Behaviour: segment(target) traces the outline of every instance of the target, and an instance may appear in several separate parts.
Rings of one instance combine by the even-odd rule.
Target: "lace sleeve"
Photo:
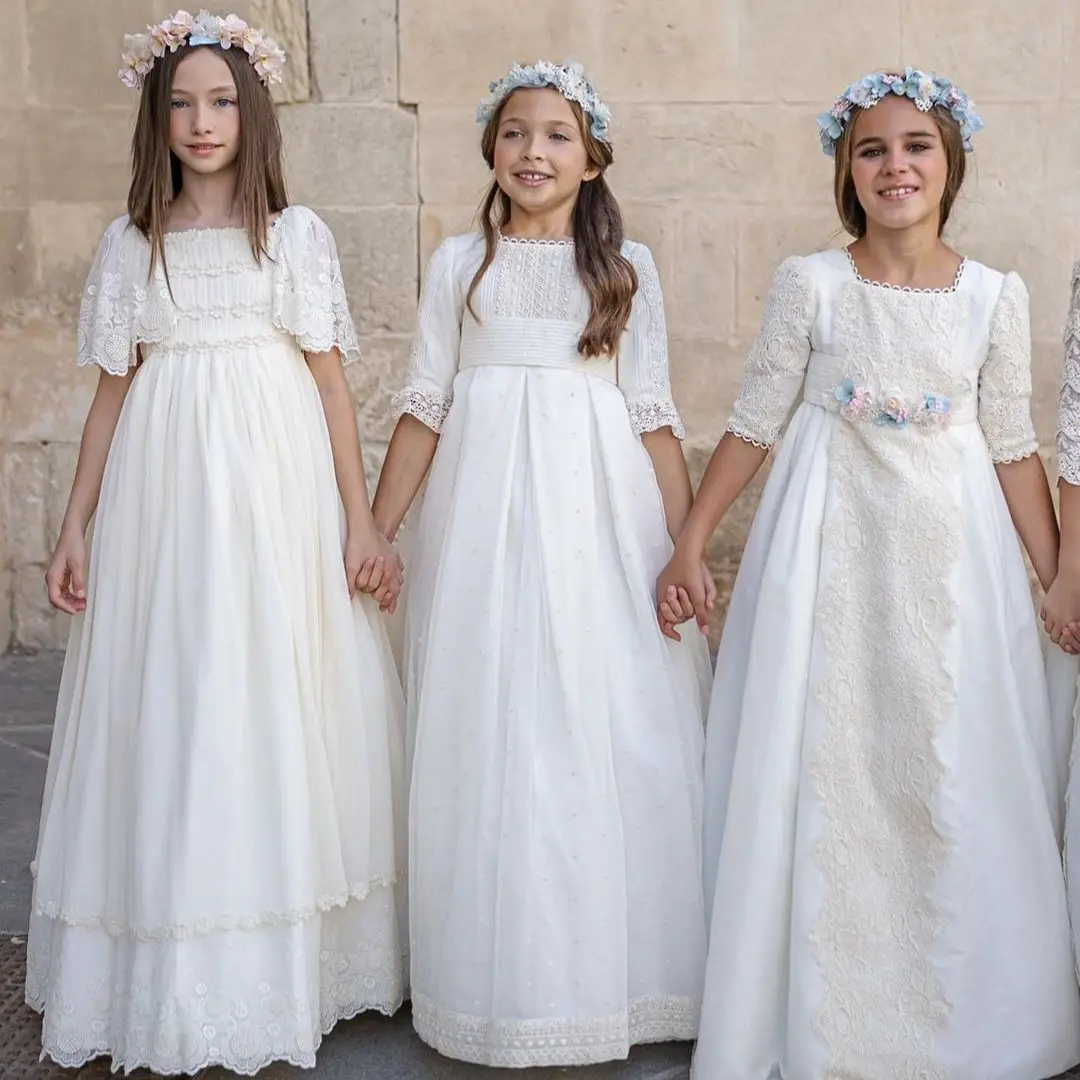
[[[1035,453],[1038,447],[1030,412],[1030,400],[1032,391],[1030,322],[1028,293],[1022,279],[1015,273],[1009,273],[1005,277],[991,320],[988,352],[979,376],[979,421],[995,464],[1017,461]]]
[[[1072,298],[1064,335],[1064,364],[1063,377],[1059,400],[1057,435],[1057,461],[1059,478],[1072,485],[1080,485],[1080,261],[1073,268],[1072,289]]]
[[[275,269],[273,318],[275,325],[293,336],[305,352],[318,353],[338,349],[344,364],[355,363],[361,356],[357,335],[350,311],[336,245],[330,229],[315,213],[305,207],[294,206],[286,209],[277,227],[281,234]]]
[[[438,433],[451,407],[453,381],[457,373],[464,301],[454,281],[454,238],[447,238],[431,256],[426,270],[419,308],[417,326],[412,347],[407,385],[392,398],[392,408],[394,419],[407,412]]]
[[[810,333],[816,313],[816,297],[813,284],[803,267],[803,259],[789,256],[775,272],[765,304],[762,328],[748,358],[727,431],[762,448],[770,447],[779,439],[781,430],[801,387],[811,350]]]
[[[651,252],[642,244],[628,244],[626,253],[637,273],[638,287],[624,341],[619,351],[618,366],[619,384],[626,398],[632,428],[637,435],[669,426],[679,439],[685,438],[685,431],[671,395],[665,313],[659,276]]]

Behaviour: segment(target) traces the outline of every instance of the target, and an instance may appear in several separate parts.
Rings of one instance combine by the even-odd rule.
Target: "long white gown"
[[[90,272],[79,324],[78,361],[122,375],[141,344],[144,361],[132,380],[108,456],[90,555],[87,610],[73,620],[59,697],[36,858],[25,999],[44,1015],[42,1053],[69,1067],[106,1054],[115,1068],[186,1074],[215,1063],[248,1075],[275,1059],[311,1067],[321,1036],[339,1020],[369,1009],[394,1012],[406,988],[395,888],[404,860],[403,699],[377,608],[366,598],[350,603],[342,563],[343,518],[324,413],[303,352],[339,348],[347,362],[359,355],[331,234],[311,210],[291,206],[272,225],[268,260],[257,266],[243,230],[195,230],[166,236],[172,302],[159,265],[148,282],[149,245],[124,217],[110,226]]]
[[[1033,454],[1028,297],[1022,281],[968,260],[949,290],[903,290],[862,280],[844,250],[786,260],[776,275],[728,430],[760,445],[774,444],[801,389],[802,399],[779,450],[748,540],[718,656],[706,757],[706,889],[712,903],[709,959],[694,1080],[1034,1080],[1055,1075],[1080,1061],[1080,1015],[1060,854],[1063,793],[1071,731],[1067,694],[1051,696],[1023,558],[993,465]],[[930,394],[950,399],[950,424],[941,424],[943,407]],[[855,417],[840,413],[855,393]]]
[[[663,307],[657,274],[647,248],[626,245],[641,283],[618,359],[583,360],[576,349],[590,306],[576,272],[573,244],[503,239],[474,299],[480,323],[465,309],[465,296],[484,249],[481,236],[450,237],[433,255],[426,279],[409,383],[395,403],[441,434],[413,537],[405,625],[405,683],[413,758],[410,828],[410,901],[414,1024],[423,1039],[447,1056],[497,1066],[584,1064],[625,1057],[633,1043],[693,1038],[697,1032],[705,943],[700,847],[703,721],[711,675],[705,639],[694,629],[678,645],[662,637],[655,621],[654,581],[671,552],[659,490],[640,433],[666,426],[682,432],[669,392]]]

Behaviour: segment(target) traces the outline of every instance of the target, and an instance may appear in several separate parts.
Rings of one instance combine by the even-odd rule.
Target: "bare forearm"
[[[642,442],[651,459],[663,503],[668,531],[673,541],[677,539],[689,513],[693,499],[692,488],[681,444],[669,427],[643,434]]]
[[[328,428],[337,485],[345,511],[347,526],[350,531],[373,528],[363,464],[362,453],[351,395],[343,375],[340,381],[334,380],[319,386],[320,397]]]
[[[677,541],[678,545],[697,559],[701,558],[709,539],[727,510],[752,479],[768,455],[768,450],[754,445],[730,433],[726,433],[711,457],[692,507]]]
[[[62,532],[71,529],[83,535],[97,507],[104,472],[111,444],[132,376],[116,376],[101,372],[99,384],[85,422],[75,476],[62,526]]]
[[[1047,589],[1057,574],[1059,543],[1059,532],[1051,495],[1042,461],[1037,453],[1018,461],[996,465],[996,471],[1012,520],[1042,587]]]
[[[1059,485],[1059,501],[1061,522],[1060,537],[1059,573],[1065,575],[1075,581],[1080,581],[1080,487],[1061,481]]]
[[[438,445],[439,435],[410,414],[403,414],[399,421],[392,436],[377,488],[372,511],[376,529],[389,539],[393,540],[427,473]]]

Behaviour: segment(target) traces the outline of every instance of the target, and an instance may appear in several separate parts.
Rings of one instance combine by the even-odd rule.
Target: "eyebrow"
[[[231,85],[215,87],[207,92],[211,94],[226,93],[237,93],[236,86]],[[193,96],[193,92],[173,87],[172,93],[179,95],[188,96]]]
[[[541,122],[551,126],[556,126],[565,127],[570,129],[574,129],[574,125],[571,121],[552,120]],[[500,122],[500,126],[507,123],[515,123],[520,124],[527,123],[524,119],[512,116],[503,118]]]
[[[918,131],[910,131],[903,133],[903,138],[933,138],[937,137],[937,132],[920,130]],[[884,142],[883,137],[872,135],[859,139],[856,144],[856,149],[868,143],[879,143]]]

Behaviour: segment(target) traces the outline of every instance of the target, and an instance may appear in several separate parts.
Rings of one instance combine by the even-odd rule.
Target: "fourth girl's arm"
[[[439,435],[414,416],[407,413],[401,416],[393,433],[378,483],[372,511],[376,528],[389,540],[393,540],[427,473],[438,445]]]
[[[1059,532],[1051,495],[1042,461],[1038,454],[1033,454],[1018,461],[996,465],[996,472],[1015,527],[1043,589],[1048,589],[1058,573]]]

